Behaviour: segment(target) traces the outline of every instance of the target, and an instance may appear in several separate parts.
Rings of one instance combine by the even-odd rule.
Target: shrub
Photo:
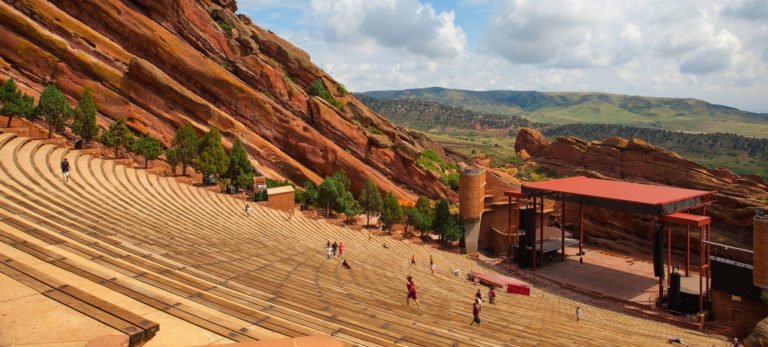
[[[233,34],[232,32],[233,28],[232,26],[226,23],[221,21],[217,21],[218,26],[226,33],[229,38],[231,38]]]
[[[348,92],[345,87],[342,83],[337,83],[337,85],[336,85],[338,93],[342,94],[343,95],[348,94]]]
[[[331,104],[338,109],[343,111],[343,104],[336,100],[325,87],[321,79],[316,79],[310,86],[307,91],[308,95],[316,96],[320,97]]]
[[[369,133],[378,135],[382,135],[384,134],[383,131],[382,131],[373,125],[371,125],[366,128]]]

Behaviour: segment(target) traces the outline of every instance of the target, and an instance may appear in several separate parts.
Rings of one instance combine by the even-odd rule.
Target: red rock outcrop
[[[275,179],[287,178],[300,185],[307,180],[316,182],[339,169],[347,171],[356,189],[366,179],[371,178],[383,189],[403,198],[414,199],[417,193],[436,198],[456,199],[456,194],[414,165],[412,156],[428,148],[443,153],[439,145],[393,125],[358,101],[354,96],[340,92],[336,81],[311,62],[308,54],[269,31],[254,25],[247,16],[234,14],[238,5],[232,0],[4,0],[0,5],[0,81],[14,76],[25,91],[37,94],[49,83],[55,84],[74,102],[86,87],[91,90],[99,111],[100,125],[123,116],[135,132],[152,134],[168,145],[176,127],[188,121],[201,132],[217,125],[228,144],[237,136],[243,140],[258,170]],[[343,106],[341,110],[304,92],[318,78]],[[407,143],[409,152],[394,151],[398,143]],[[379,129],[384,136],[370,133],[371,128]]]
[[[713,217],[713,236],[728,243],[745,246],[751,246],[752,221],[756,208],[765,207],[766,203],[756,198],[768,196],[768,184],[761,178],[755,175],[740,176],[726,169],[711,169],[690,160],[684,159],[675,153],[637,139],[609,138],[603,141],[587,142],[572,137],[563,137],[551,142],[536,130],[523,128],[518,135],[514,150],[527,152],[536,163],[556,177],[572,176],[577,174],[608,179],[617,179],[640,183],[668,185],[701,190],[716,191],[716,201],[706,212]],[[585,213],[585,234],[595,243],[622,250],[630,250],[636,247],[637,242],[649,242],[650,219],[609,210],[588,208]],[[567,220],[577,221],[576,209],[566,206]]]

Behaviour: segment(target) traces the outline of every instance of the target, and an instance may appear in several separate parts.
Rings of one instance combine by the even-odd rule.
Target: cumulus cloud
[[[734,60],[736,55],[740,54],[742,46],[740,40],[730,32],[724,29],[703,47],[694,54],[685,59],[680,66],[680,71],[684,73],[705,74],[724,69],[729,68]]]
[[[723,14],[727,15],[755,21],[768,21],[768,1],[764,0],[741,0],[739,1],[735,1],[725,7]]]
[[[423,4],[417,0],[398,0],[376,1],[354,0],[311,0],[313,14],[327,39],[332,41],[353,44],[373,44],[390,48],[398,48],[411,53],[432,58],[455,58],[465,53],[466,37],[462,29],[454,23],[456,14],[452,11],[438,13],[430,4]]]
[[[604,1],[587,1],[581,2],[562,0],[546,0],[540,1],[515,0],[506,2],[490,20],[486,40],[486,47],[513,63],[546,65],[550,67],[573,68],[608,66],[625,62],[631,58],[643,40],[642,29],[628,18],[617,5],[620,2]]]

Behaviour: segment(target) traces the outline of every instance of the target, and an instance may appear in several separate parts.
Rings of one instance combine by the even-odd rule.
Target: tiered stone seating
[[[495,305],[484,305],[481,326],[470,326],[472,301],[477,287],[449,273],[455,268],[495,273],[493,268],[463,256],[377,236],[370,242],[367,234],[317,221],[256,206],[251,217],[243,215],[243,202],[89,155],[6,132],[0,136],[0,271],[26,284],[30,281],[12,270],[40,279],[45,273],[43,284],[103,310],[96,312],[77,310],[95,319],[106,314],[146,332],[152,324],[139,322],[140,312],[149,310],[161,329],[146,344],[183,345],[190,341],[163,340],[164,334],[184,334],[185,329],[203,330],[221,338],[215,342],[263,340],[324,334],[359,345],[483,345],[487,346],[566,345],[659,345],[674,335],[693,345],[719,344],[723,339],[594,307],[534,288],[531,297],[500,294]],[[327,240],[344,242],[344,257],[353,270],[342,270],[339,259],[326,260],[324,247]],[[405,275],[415,277],[422,309],[405,306]],[[68,184],[61,181],[57,167],[64,156],[72,163],[72,175]],[[431,254],[438,266],[438,273],[431,276],[427,264]],[[576,323],[573,311],[577,305],[582,306],[583,320]],[[414,270],[407,267],[412,254],[419,264]],[[117,329],[133,337],[130,331]]]

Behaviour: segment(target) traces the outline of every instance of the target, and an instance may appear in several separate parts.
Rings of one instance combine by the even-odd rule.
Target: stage
[[[652,261],[639,259],[595,248],[585,247],[584,264],[579,264],[578,246],[574,247],[566,247],[566,258],[564,262],[560,262],[560,255],[553,257],[554,260],[545,262],[544,267],[537,267],[534,275],[545,278],[569,287],[574,287],[586,292],[627,301],[645,304],[651,304],[658,296],[658,278],[654,277]],[[689,277],[681,277],[681,291],[698,295],[699,289],[699,278],[698,273],[691,272]],[[665,288],[667,287],[665,278]]]

